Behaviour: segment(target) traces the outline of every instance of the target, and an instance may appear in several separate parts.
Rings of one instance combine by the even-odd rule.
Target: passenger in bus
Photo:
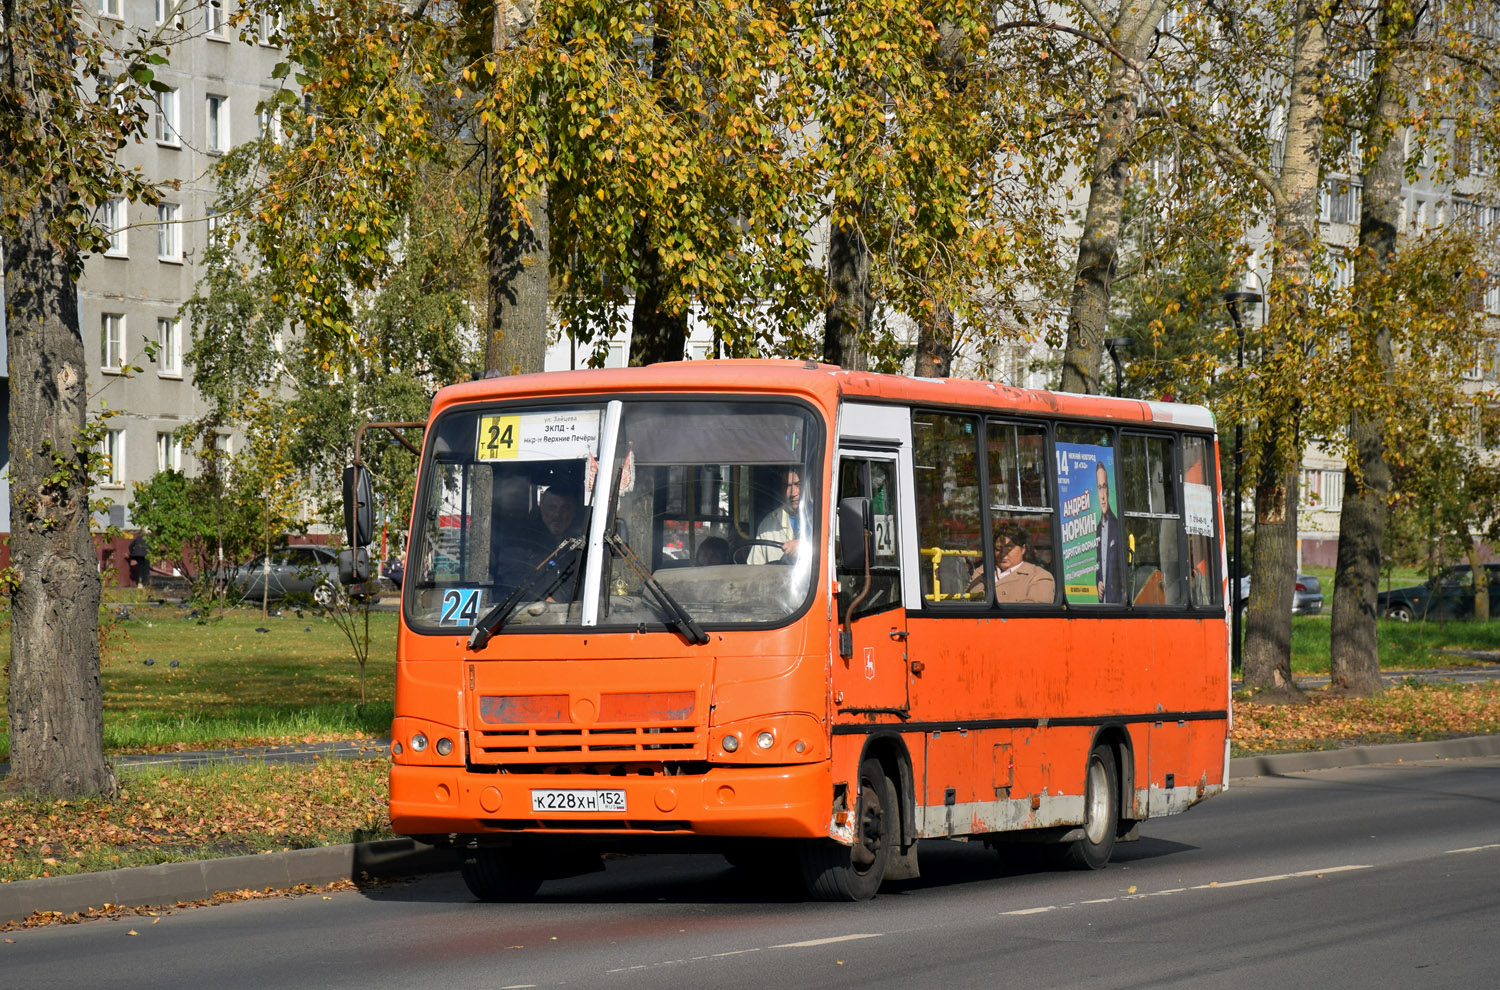
[[[756,540],[779,544],[779,548],[771,546],[755,545],[748,551],[747,563],[758,564],[785,561],[789,562],[796,554],[799,545],[800,501],[802,493],[801,476],[799,469],[791,468],[786,470],[783,481],[784,503],[772,510],[763,517],[757,529]]]
[[[699,567],[720,565],[730,563],[730,550],[728,542],[720,537],[708,537],[699,544],[694,563]]]
[[[1013,523],[1004,523],[996,526],[995,551],[995,601],[1003,603],[1028,602],[1052,603],[1055,599],[1055,580],[1050,571],[1041,565],[1029,545],[1029,537],[1024,527]],[[971,594],[984,592],[986,583],[983,566],[977,569],[968,589]]]

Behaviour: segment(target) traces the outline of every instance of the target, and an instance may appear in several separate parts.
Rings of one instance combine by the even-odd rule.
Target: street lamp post
[[[1134,339],[1129,337],[1110,337],[1104,339],[1104,344],[1113,363],[1115,374],[1115,396],[1119,397],[1122,393],[1122,364],[1119,352],[1128,350],[1134,345]]]
[[[1232,666],[1237,669],[1241,668],[1242,654],[1242,603],[1240,593],[1242,569],[1242,479],[1243,457],[1243,414],[1236,421],[1234,460],[1235,470],[1233,527],[1233,567],[1230,587],[1232,595],[1231,650]],[[1255,305],[1262,301],[1262,294],[1246,291],[1225,293],[1225,302],[1236,332],[1237,342],[1237,369],[1242,373],[1244,365],[1244,331],[1239,310],[1240,303]]]

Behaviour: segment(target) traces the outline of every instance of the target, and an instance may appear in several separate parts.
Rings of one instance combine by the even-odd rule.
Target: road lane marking
[[[705,958],[720,958],[750,953],[761,951],[759,947],[728,951],[714,954]]]
[[[1110,898],[1093,899],[1077,902],[1042,906],[1002,912],[1001,917],[1034,915],[1081,906],[1102,904],[1185,893],[1191,891],[1226,889],[1307,877],[1311,877],[1372,868],[1369,864],[1350,864],[1331,867],[1228,881],[1217,881],[1190,887],[1182,887],[1149,892],[1129,893]]]
[[[1445,854],[1451,854],[1468,853],[1496,849],[1500,849],[1500,844],[1487,844],[1478,846],[1457,849],[1447,850]]]
[[[843,942],[881,937],[881,933],[870,933],[866,934],[855,934],[769,946],[775,949],[814,947]]]

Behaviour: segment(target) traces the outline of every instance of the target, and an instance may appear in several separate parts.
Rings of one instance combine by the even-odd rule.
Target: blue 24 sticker
[[[449,589],[443,593],[440,623],[472,624],[477,621],[479,613],[480,589]]]

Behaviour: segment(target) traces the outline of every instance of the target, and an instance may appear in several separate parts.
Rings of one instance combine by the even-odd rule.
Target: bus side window
[[[1129,602],[1142,605],[1187,605],[1187,574],[1180,536],[1182,521],[1179,505],[1171,437],[1128,435],[1123,437],[1119,471],[1126,550],[1127,593]]]
[[[987,424],[989,479],[989,503],[994,543],[983,572],[977,573],[970,587],[982,598],[993,596],[998,603],[1052,603],[1056,601],[1055,557],[1053,539],[1053,511],[1046,472],[1051,460],[1044,427],[991,420]]]
[[[985,592],[969,592],[973,571],[983,563],[979,473],[979,430],[976,416],[918,411],[912,417],[920,577],[924,606],[985,601]]]
[[[1206,438],[1198,436],[1185,436],[1182,441],[1184,509],[1190,599],[1193,606],[1212,606],[1220,604],[1221,585],[1214,578],[1218,556],[1215,537],[1215,480],[1210,448]]]
[[[901,599],[896,507],[895,461],[845,457],[840,461],[838,498],[870,497],[874,529],[869,560],[870,588],[850,617],[855,619],[899,606]],[[864,586],[864,574],[841,569],[837,570],[842,604],[847,606]]]

